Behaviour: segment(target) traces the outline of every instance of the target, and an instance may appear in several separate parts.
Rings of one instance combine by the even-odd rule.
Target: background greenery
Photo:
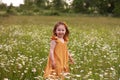
[[[114,17],[120,17],[120,0],[73,0],[73,1],[70,5],[66,3],[66,0],[52,0],[52,3],[48,0],[24,0],[24,4],[22,4],[18,7],[14,7],[12,3],[9,7],[5,4],[1,3],[0,6],[0,79],[3,80],[43,80],[44,69],[47,61],[47,57],[49,52],[49,48],[50,38],[52,34],[52,30],[54,25],[57,21],[62,21],[68,24],[70,31],[70,40],[68,46],[69,49],[72,54],[74,59],[75,59],[76,64],[72,65],[70,65],[70,72],[68,76],[65,76],[66,80],[120,80],[120,24],[120,19]]]
[[[119,80],[120,78],[120,25],[120,19],[118,18],[106,17],[91,17],[81,16],[76,15],[71,17],[67,16],[18,16],[0,17],[0,79],[3,80],[43,80],[43,75],[45,66],[47,61],[47,57],[49,52],[49,48],[50,38],[52,34],[52,30],[54,25],[57,21],[62,21],[66,23],[67,23],[70,33],[68,47],[73,56],[75,60],[76,64],[72,65],[70,65],[70,72],[68,76],[65,76],[67,80]]]
[[[12,5],[8,6],[7,5],[2,3],[1,5],[0,3],[0,14],[3,16],[5,16],[9,14],[14,15],[55,15],[59,16],[57,15],[62,15],[63,13],[70,14],[86,14],[97,15],[112,16],[116,16],[116,17],[120,16],[120,0],[72,0],[74,1],[70,4],[66,3],[66,0],[52,0],[52,2],[51,2],[48,0],[24,0],[24,4],[22,4],[18,7],[15,7],[11,4]]]

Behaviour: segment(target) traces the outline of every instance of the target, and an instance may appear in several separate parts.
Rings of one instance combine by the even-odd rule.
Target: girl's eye
[[[64,29],[62,30],[63,29],[58,29],[58,31],[66,31]]]
[[[57,30],[60,31],[60,29]]]

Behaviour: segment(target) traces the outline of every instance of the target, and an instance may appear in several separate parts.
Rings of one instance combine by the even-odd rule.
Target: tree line
[[[0,3],[0,11],[4,11],[8,14],[17,15],[44,15],[42,14],[47,15],[60,15],[60,13],[66,13],[71,14],[69,13],[86,14],[94,14],[107,15],[120,16],[120,0],[73,0],[71,4],[69,4],[65,1],[67,0],[51,0],[53,1],[47,0],[24,0],[24,4],[22,4],[18,7],[15,7],[11,4],[12,5],[8,6],[7,5],[2,3],[1,5]]]

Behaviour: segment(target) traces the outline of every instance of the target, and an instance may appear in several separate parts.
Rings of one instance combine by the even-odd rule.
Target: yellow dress
[[[66,40],[63,44],[56,36],[55,38],[55,36],[50,39],[55,40],[56,44],[55,48],[54,49],[54,59],[56,63],[56,67],[57,68],[53,69],[52,68],[51,62],[52,63],[50,58],[50,54],[48,57],[47,65],[45,69],[44,78],[54,78],[54,79],[63,77],[63,75],[61,74],[68,72],[69,72],[68,60],[69,58],[68,57],[67,42]]]

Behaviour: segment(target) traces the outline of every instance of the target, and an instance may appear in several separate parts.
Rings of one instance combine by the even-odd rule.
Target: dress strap
[[[53,36],[52,35],[51,40],[56,40],[54,41],[59,42],[58,37],[57,36]]]
[[[51,38],[51,40],[55,40],[56,42],[60,42],[59,41],[58,37],[53,35]],[[65,42],[67,43],[68,42],[68,38],[64,39]]]

